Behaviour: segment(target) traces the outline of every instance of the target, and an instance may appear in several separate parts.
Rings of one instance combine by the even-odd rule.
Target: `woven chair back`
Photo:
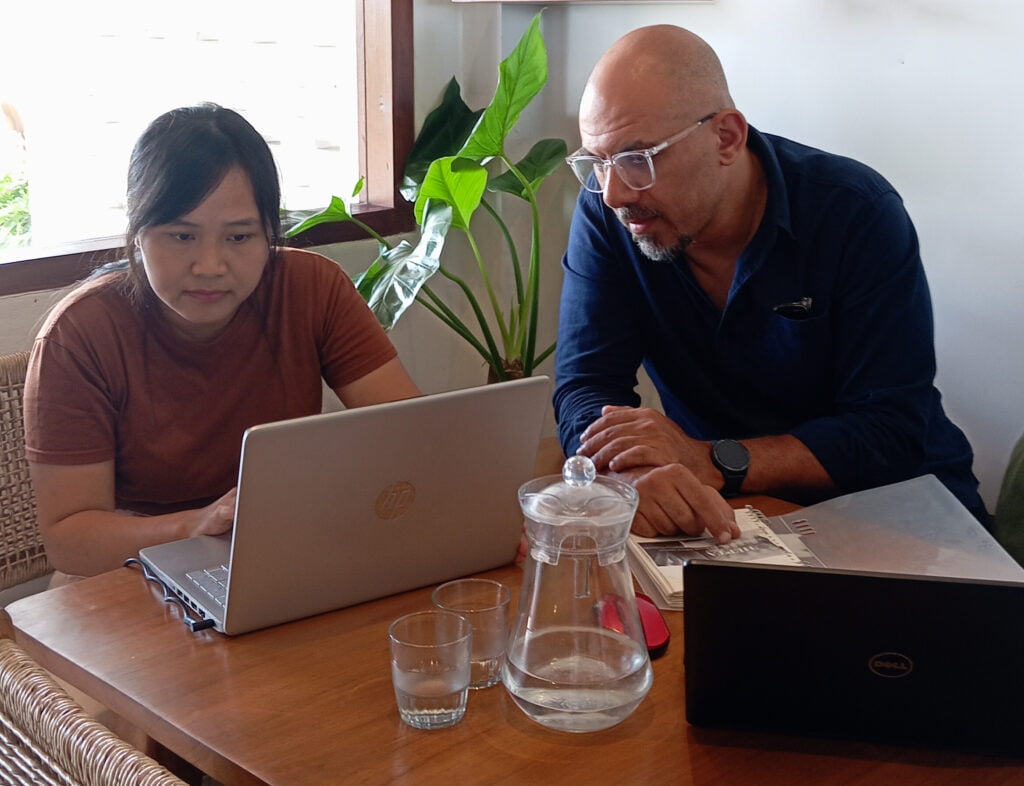
[[[51,572],[38,528],[35,496],[32,487],[24,446],[23,393],[29,354],[22,352],[0,356],[0,589],[5,589]]]
[[[186,786],[184,782],[137,748],[121,739],[86,713],[53,678],[10,638],[12,629],[8,613],[0,608],[0,784],[17,786]]]

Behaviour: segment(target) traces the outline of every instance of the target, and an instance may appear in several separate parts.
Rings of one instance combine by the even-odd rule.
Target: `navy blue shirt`
[[[600,195],[581,190],[565,255],[556,369],[555,409],[561,442],[568,455],[577,449],[579,435],[606,404],[638,406],[636,371],[642,362],[660,394],[665,413],[690,436],[702,440],[793,434],[814,453],[842,494],[933,473],[982,521],[988,520],[972,470],[973,453],[964,435],[945,415],[934,381],[935,365],[931,303],[915,230],[894,187],[866,165],[751,129],[748,144],[762,164],[767,184],[767,202],[760,228],[739,258],[725,308],[721,312],[693,278],[685,261],[657,262],[646,259]],[[803,308],[774,308],[792,302],[808,304]]]

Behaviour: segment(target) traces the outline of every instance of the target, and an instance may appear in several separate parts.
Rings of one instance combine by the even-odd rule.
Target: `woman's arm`
[[[136,555],[142,547],[203,534],[215,535],[228,531],[233,522],[235,489],[204,508],[148,517],[114,512],[114,461],[85,465],[58,465],[29,462],[37,502],[39,526],[50,563],[59,571],[73,575],[94,575],[120,566],[126,558]]]
[[[232,525],[235,503],[235,489],[204,508],[154,516],[136,516],[115,511],[114,464],[113,460],[85,465],[60,465],[29,462],[37,501],[39,526],[50,562],[59,571],[73,575],[94,575],[117,567],[144,547],[203,534],[214,535],[228,531]],[[377,369],[335,391],[346,407],[357,407],[422,395],[397,357]]]
[[[346,408],[352,408],[419,396],[421,393],[404,368],[399,358],[395,357],[375,370],[354,381],[336,389],[335,392]]]

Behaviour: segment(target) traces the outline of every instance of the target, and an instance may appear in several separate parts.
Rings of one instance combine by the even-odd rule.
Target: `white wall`
[[[1023,121],[1024,51],[1018,40],[1024,29],[1024,5],[1012,0],[719,0],[708,3],[579,3],[545,8],[544,29],[551,60],[550,85],[525,115],[518,139],[523,153],[535,136],[563,136],[572,148],[579,142],[574,119],[582,86],[595,60],[622,32],[646,24],[668,22],[686,26],[709,41],[721,55],[738,106],[758,128],[863,160],[883,173],[901,191],[919,232],[934,301],[940,385],[948,411],[972,440],[983,493],[991,510],[1012,443],[1024,428],[1024,353],[1015,342],[1024,322],[1017,313],[1024,294],[1024,222],[1020,221],[1022,155],[1013,138]],[[416,0],[416,105],[418,121],[433,107],[450,75],[458,76],[469,105],[480,107],[493,92],[497,62],[510,50],[530,19],[543,5],[452,4],[447,0]],[[420,387],[430,391],[479,383],[485,372],[474,354],[431,316],[415,306],[392,335]],[[576,186],[568,171],[553,176],[542,195],[545,215],[542,336],[551,339],[555,330],[560,258]],[[27,346],[43,299],[30,295],[0,300],[0,352]],[[352,273],[364,268],[374,250],[367,243],[325,249]],[[447,258],[457,270],[469,271],[467,254]]]
[[[55,291],[34,292],[4,297],[0,297],[0,354],[6,354],[18,351],[28,350],[31,346],[33,338],[46,311],[58,300],[65,290]]]

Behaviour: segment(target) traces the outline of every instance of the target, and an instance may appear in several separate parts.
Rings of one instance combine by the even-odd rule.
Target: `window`
[[[211,5],[200,2],[191,18],[206,19],[211,41],[196,35],[192,25],[184,37],[197,63],[219,77],[210,79],[211,91],[206,97],[239,109],[268,137],[283,174],[285,207],[292,209],[323,208],[332,193],[344,196],[361,172],[367,179],[360,203],[353,208],[360,218],[385,235],[412,229],[411,209],[397,192],[401,166],[413,137],[412,0],[334,0],[319,19],[304,5],[297,33],[325,26],[341,28],[343,35],[309,37],[308,55],[321,62],[302,61],[301,68],[330,68],[334,83],[354,85],[347,98],[340,89],[316,96],[295,88],[297,81],[281,61],[298,62],[286,55],[263,56],[273,69],[233,65],[262,52],[294,46],[295,36],[275,19],[261,26],[210,17]],[[124,219],[116,215],[103,237],[0,252],[0,295],[51,288],[73,283],[120,245]],[[161,22],[134,39],[143,52],[129,63],[108,62],[107,68],[118,85],[117,101],[159,107],[148,112],[143,125],[165,109],[201,100],[172,94],[174,75],[144,74],[142,78],[130,80],[118,71],[136,69],[145,61],[145,47],[168,47],[182,23]],[[315,144],[297,152],[287,150],[287,127],[276,120],[275,107],[284,115],[319,118],[319,127],[337,129],[320,134]],[[295,240],[303,246],[358,239],[364,235],[351,224],[324,225]],[[83,144],[74,136],[76,117],[90,108],[70,105],[78,97],[70,90],[62,138]],[[138,127],[122,132],[117,155],[125,160],[132,141],[142,129]],[[246,92],[272,100],[268,109],[246,112]],[[118,196],[95,199],[103,209],[123,198],[123,165],[120,161]],[[353,122],[350,141],[345,138],[338,118],[358,116],[358,133]],[[301,157],[313,160],[311,174],[294,176]],[[74,86],[73,60],[61,69],[69,89]],[[69,232],[80,236],[89,230],[76,227],[70,216],[62,220]],[[71,176],[89,179],[87,162],[83,160]],[[5,106],[6,125],[0,117],[0,128],[6,129],[18,116]],[[355,24],[346,23],[339,8],[350,7]],[[341,151],[358,150],[346,168]],[[230,87],[239,89],[238,99],[221,98]],[[99,157],[99,151],[79,150],[81,157]],[[280,84],[271,84],[269,70],[281,75]],[[220,47],[217,57],[202,65],[216,45]],[[102,225],[100,219],[92,218],[86,226]],[[348,46],[352,51],[348,61],[342,51]],[[75,211],[74,203],[63,207],[70,213]],[[60,45],[50,37],[47,46]],[[326,179],[316,176],[329,169]]]

